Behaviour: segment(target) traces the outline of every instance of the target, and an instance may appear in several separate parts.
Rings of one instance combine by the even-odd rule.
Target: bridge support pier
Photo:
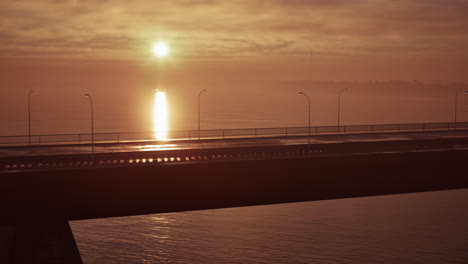
[[[64,263],[71,264],[83,264],[78,248],[68,221],[42,221],[32,218],[30,221],[10,224],[0,224],[0,263],[9,264],[30,264],[34,263],[40,264],[44,263],[51,264],[60,264]]]

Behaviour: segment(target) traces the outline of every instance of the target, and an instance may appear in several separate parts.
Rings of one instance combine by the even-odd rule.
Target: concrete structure
[[[67,222],[73,220],[243,206],[403,193],[468,188],[468,177],[463,173],[468,155],[468,137],[406,140],[345,142],[307,145],[297,145],[170,150],[164,151],[129,152],[96,154],[93,161],[87,154],[4,158],[1,163],[0,204],[3,242],[0,249],[0,263],[81,263],[80,258]]]

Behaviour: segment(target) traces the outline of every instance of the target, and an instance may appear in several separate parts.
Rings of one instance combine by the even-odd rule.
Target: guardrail
[[[307,136],[309,133],[309,127],[276,127],[274,128],[257,128],[223,129],[201,130],[171,131],[165,132],[167,139],[174,140],[216,139],[225,139],[255,137],[274,137]],[[343,133],[371,133],[394,132],[428,131],[457,130],[468,129],[468,122],[444,122],[442,123],[418,123],[396,124],[376,124],[358,125],[334,126],[316,126],[310,127],[310,135],[329,135]],[[142,141],[156,141],[155,132],[112,132],[108,133],[94,133],[94,141],[102,143],[112,143]],[[90,133],[83,133],[79,134],[60,134],[38,135],[31,135],[31,145],[46,144],[73,143],[78,144],[90,144],[92,135]],[[16,136],[0,136],[0,145],[29,144],[29,135],[18,135]]]
[[[314,144],[311,148],[304,144],[298,145],[264,146],[247,147],[184,149],[157,151],[138,151],[109,153],[83,154],[51,155],[21,157],[17,156],[7,157],[0,159],[0,172],[5,171],[34,170],[75,169],[103,167],[156,166],[163,164],[168,164],[194,162],[222,162],[238,160],[253,160],[283,158],[296,158],[329,155],[368,154],[374,153],[409,152],[415,152],[454,149],[462,150],[468,148],[468,138],[451,138],[389,141],[379,142],[347,142]]]

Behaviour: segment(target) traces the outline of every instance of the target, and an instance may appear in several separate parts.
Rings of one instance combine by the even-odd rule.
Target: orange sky
[[[446,85],[432,90],[412,80],[468,83],[468,0],[231,0],[227,1],[205,0],[174,0],[168,1],[146,0],[0,0],[0,134],[20,134],[26,132],[27,102],[29,90],[35,90],[33,101],[34,117],[35,133],[69,133],[88,131],[89,103],[83,94],[92,94],[96,109],[98,131],[130,130],[141,131],[151,128],[154,89],[167,89],[170,103],[171,129],[193,129],[196,118],[196,99],[200,90],[207,89],[204,106],[207,114],[222,113],[234,109],[243,101],[245,108],[256,112],[260,103],[274,101],[273,91],[286,102],[284,112],[300,112],[294,106],[303,107],[304,100],[296,95],[299,90],[310,92],[324,122],[334,122],[334,108],[328,109],[323,101],[336,99],[336,93],[346,84],[339,81],[361,82],[354,89],[352,96],[371,95],[373,105],[368,110],[384,104],[386,108],[394,107],[387,95],[398,95],[402,98],[417,98],[424,96],[440,101],[439,110],[428,111],[423,103],[418,107],[437,121],[450,121],[454,94],[459,86]],[[160,61],[151,54],[152,44],[158,40],[164,40],[170,44],[172,52],[169,58]],[[414,84],[408,87],[397,82],[367,87],[365,83],[384,82],[388,80],[406,80]],[[326,80],[337,81],[334,86],[326,88],[320,83],[314,85],[301,80]],[[405,122],[426,120],[421,115]],[[386,122],[395,122],[400,119],[389,116]],[[276,115],[272,113],[271,120],[277,120]],[[296,82],[277,82],[290,79]],[[261,110],[274,113],[274,109]],[[230,119],[221,115],[220,120]]]
[[[258,1],[246,0],[216,1],[212,0],[132,1],[39,0],[31,1],[2,0],[0,12],[0,59],[4,64],[33,61],[44,63],[59,60],[71,61],[130,62],[144,65],[152,63],[151,44],[160,38],[170,43],[173,51],[170,63],[183,68],[237,68],[241,71],[246,68],[260,69],[260,74],[276,76],[278,71],[292,74],[291,78],[308,79],[375,80],[396,79],[445,80],[466,81],[468,74],[468,0],[372,0],[266,0]]]

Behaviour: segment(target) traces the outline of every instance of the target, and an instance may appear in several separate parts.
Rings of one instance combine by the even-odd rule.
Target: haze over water
[[[307,126],[307,102],[303,96],[298,96],[298,92],[303,91],[309,95],[311,102],[311,126],[337,125],[337,103],[339,90],[346,88],[350,91],[342,93],[341,104],[341,125],[362,124],[384,124],[438,122],[454,122],[454,99],[457,89],[468,87],[464,84],[390,81],[380,82],[287,81],[231,80],[223,81],[200,82],[186,85],[175,82],[172,86],[165,86],[169,116],[169,129],[173,131],[197,129],[198,107],[198,93],[203,89],[207,90],[201,97],[201,129],[276,127],[296,127]],[[127,86],[123,89],[116,90],[109,86],[96,86],[93,94],[95,126],[95,132],[140,132],[153,130],[153,109],[155,88],[140,86]],[[32,125],[32,134],[90,133],[90,112],[88,100],[79,92],[71,93],[69,88],[59,85],[39,86],[44,88],[37,88],[31,97]],[[27,135],[27,93],[29,85],[21,85],[15,90],[8,91],[7,95],[0,98],[0,121],[3,125],[0,131],[0,135]],[[458,122],[468,121],[468,97],[460,94],[458,98]],[[54,95],[60,95],[60,100],[54,99]]]

